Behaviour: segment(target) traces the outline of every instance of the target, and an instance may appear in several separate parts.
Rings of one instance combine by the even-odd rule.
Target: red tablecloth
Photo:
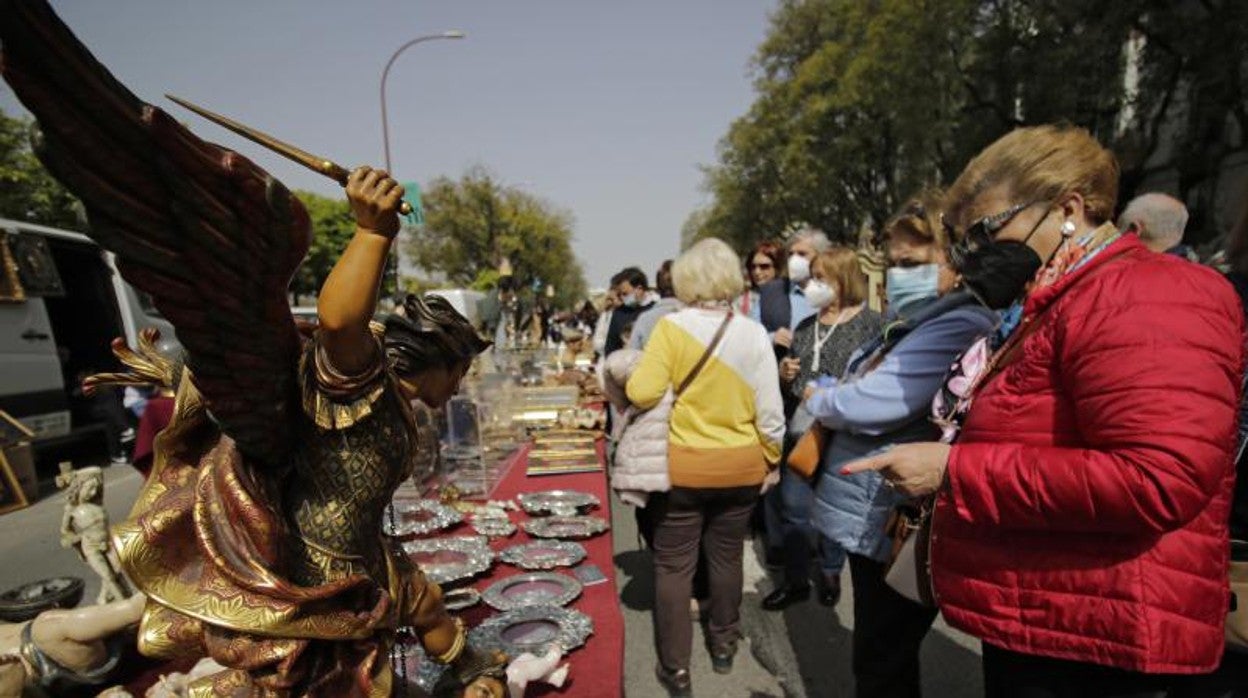
[[[133,465],[146,477],[151,469],[151,460],[154,450],[154,439],[170,422],[174,408],[175,400],[171,397],[154,396],[148,400],[146,407],[138,425],[134,451],[132,458]]]
[[[624,626],[616,584],[612,537],[609,532],[580,542],[588,552],[584,564],[595,564],[602,570],[608,581],[583,588],[581,596],[568,606],[591,616],[594,623],[594,633],[584,646],[567,655],[571,666],[569,678],[561,690],[543,684],[540,689],[531,686],[526,696],[556,696],[590,698],[609,698],[623,695]],[[591,514],[610,520],[608,486],[605,472],[526,477],[527,453],[525,448],[496,487],[491,499],[514,499],[519,493],[558,489],[572,489],[595,494],[603,505]],[[482,592],[496,581],[526,571],[501,562],[497,562],[487,575],[475,580],[472,586]],[[469,626],[479,623],[495,611],[482,603],[462,613]],[[512,537],[494,540],[491,545],[496,551],[532,540],[521,528]],[[518,524],[529,517],[522,512],[512,514],[511,519]],[[600,440],[598,448],[600,458],[604,457],[604,445]],[[572,574],[569,568],[558,568],[555,572]],[[456,529],[453,534],[472,533]]]

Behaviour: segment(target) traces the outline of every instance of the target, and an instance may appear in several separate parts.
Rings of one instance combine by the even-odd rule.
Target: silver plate
[[[458,611],[475,605],[481,601],[482,597],[480,593],[475,589],[471,587],[463,587],[449,590],[443,591],[443,601],[445,606],[448,611]]]
[[[420,539],[402,543],[403,550],[430,580],[440,585],[447,584],[468,579],[489,569],[493,560],[493,551],[488,547],[486,538],[479,536],[457,536],[432,539]]]
[[[499,559],[509,564],[528,570],[548,570],[560,567],[570,567],[585,559],[587,553],[583,546],[576,542],[553,540],[541,540],[509,547],[499,553]]]
[[[478,534],[493,537],[507,537],[513,535],[516,530],[516,526],[507,517],[475,517],[470,524]]]
[[[527,652],[541,657],[552,644],[557,644],[566,652],[581,646],[593,632],[593,622],[590,617],[576,610],[549,606],[530,606],[503,612],[484,621],[469,632],[469,641],[474,647],[489,650],[500,650],[512,657]]]
[[[549,490],[520,494],[516,497],[525,511],[531,515],[540,515],[551,514],[567,516],[573,516],[584,510],[600,506],[600,501],[594,494],[573,490]]]
[[[592,516],[551,516],[529,520],[523,523],[524,530],[531,535],[540,538],[579,539],[589,538],[607,531],[609,527],[605,519]]]
[[[391,652],[391,664],[396,674],[396,684],[404,677],[424,694],[431,695],[448,666],[429,660],[421,644],[411,635],[394,643]],[[405,693],[395,692],[401,696]]]
[[[582,584],[572,577],[551,572],[531,572],[511,576],[494,583],[483,592],[482,599],[493,608],[504,611],[531,606],[564,606],[579,596],[582,590]]]
[[[392,503],[393,517],[387,515],[384,522],[385,531],[388,535],[397,536],[425,535],[448,527],[463,521],[463,515],[458,511],[435,500],[423,499],[421,500],[397,500]]]

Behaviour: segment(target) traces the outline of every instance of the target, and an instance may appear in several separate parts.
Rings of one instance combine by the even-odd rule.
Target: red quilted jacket
[[[1234,475],[1232,459],[1243,351],[1243,315],[1233,289],[1215,272],[1172,256],[1151,253],[1132,234],[1121,239],[1055,285],[1033,293],[1024,312],[1037,323],[1008,364],[979,393],[949,459],[949,485],[938,497],[933,524],[931,561],[937,598],[947,621],[989,643],[1013,651],[1153,673],[1200,673],[1215,668],[1223,650],[1223,622],[1228,609],[1228,520]]]

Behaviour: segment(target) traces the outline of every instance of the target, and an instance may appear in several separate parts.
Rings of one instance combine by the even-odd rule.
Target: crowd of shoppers
[[[1220,698],[1248,692],[1248,609],[1234,610],[1247,603],[1248,548],[1248,487],[1244,475],[1244,332],[1248,279],[1248,213],[1230,237],[1227,277],[1197,262],[1182,241],[1187,209],[1175,198],[1151,193],[1130,202],[1116,219],[1119,170],[1113,155],[1082,128],[1059,125],[1016,129],[979,153],[945,191],[920,191],[879,232],[886,261],[884,308],[869,308],[868,280],[858,250],[835,245],[824,232],[805,227],[781,242],[762,241],[742,260],[721,240],[704,239],[658,271],[656,298],[640,269],[625,269],[612,282],[615,307],[601,321],[608,395],[620,416],[612,484],[623,501],[644,510],[654,562],[657,677],[672,695],[691,695],[691,597],[702,597],[713,668],[728,673],[740,636],[743,552],[753,511],[762,508],[768,557],[778,564],[777,581],[761,606],[775,612],[811,597],[835,605],[847,562],[853,589],[852,665],[857,696],[920,696],[919,649],[936,615],[982,641],[985,694],[995,697],[1126,696]],[[811,443],[817,448],[813,476],[795,466]],[[633,326],[629,348],[612,356],[625,325]],[[704,567],[705,590],[694,591],[698,567]]]

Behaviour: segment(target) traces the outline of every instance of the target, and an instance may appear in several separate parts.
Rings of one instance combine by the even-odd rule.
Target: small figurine
[[[101,579],[101,587],[96,603],[101,604],[123,600],[130,596],[124,577],[120,573],[120,564],[110,541],[108,515],[103,505],[103,474],[101,468],[92,466],[76,470],[68,463],[60,463],[61,474],[56,478],[57,486],[66,490],[66,502],[61,527],[61,546],[76,548],[82,558]]]

